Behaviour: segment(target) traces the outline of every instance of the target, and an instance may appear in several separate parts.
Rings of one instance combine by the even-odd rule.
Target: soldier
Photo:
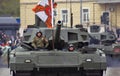
[[[47,47],[48,45],[48,40],[44,37],[42,35],[42,31],[41,33],[40,31],[36,33],[36,35],[33,40],[32,45],[34,48],[35,49],[41,49],[42,47],[42,49]]]
[[[68,49],[70,51],[74,51],[75,49],[73,44],[69,44]]]

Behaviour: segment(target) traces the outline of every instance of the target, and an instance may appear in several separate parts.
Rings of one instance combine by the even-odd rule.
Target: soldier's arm
[[[36,38],[34,38],[32,42],[32,46],[36,49],[37,48],[36,43]]]

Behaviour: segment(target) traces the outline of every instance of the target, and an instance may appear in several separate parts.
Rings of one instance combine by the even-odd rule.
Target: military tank
[[[9,65],[10,69],[12,72],[13,76],[69,76],[101,76],[103,75],[103,71],[106,70],[106,58],[104,52],[95,48],[91,48],[87,46],[87,45],[89,41],[89,37],[87,31],[81,31],[80,28],[63,28],[62,26],[62,22],[60,21],[58,21],[56,28],[45,28],[39,27],[38,29],[39,22],[37,22],[37,25],[35,26],[30,26],[25,30],[23,35],[24,37],[23,41],[21,42],[21,46],[18,47],[10,52],[10,56]],[[46,38],[47,38],[49,42],[49,46],[47,48],[36,50],[32,48],[31,43],[33,39],[35,36],[36,32],[39,32],[37,31],[41,31]],[[39,21],[38,19],[36,20]]]
[[[94,25],[90,25],[88,28],[88,32],[90,36],[90,44],[100,44],[105,46],[108,45],[113,45],[111,44],[115,43],[116,39],[117,39],[113,31],[106,31],[105,26],[93,24]]]
[[[117,38],[115,34],[113,33],[115,32],[110,31],[106,30],[108,31],[105,31],[105,26],[91,25],[90,27],[89,25],[88,31],[90,35],[91,40],[93,40],[93,43],[92,41],[90,45],[88,46],[93,47],[103,50],[101,51],[105,51],[104,52],[106,56],[107,64],[108,67],[116,66],[118,66],[120,65],[115,63],[117,62],[115,61],[120,62],[120,44],[118,43],[116,43]]]

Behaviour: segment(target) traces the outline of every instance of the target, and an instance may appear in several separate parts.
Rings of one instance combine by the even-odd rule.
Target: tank
[[[88,27],[88,31],[90,38],[90,45],[88,46],[95,47],[101,49],[103,49],[106,55],[115,55],[115,54],[114,48],[118,47],[117,48],[120,46],[119,43],[116,43],[117,38],[113,31],[109,31],[111,30],[107,31],[109,30],[105,31],[105,26],[99,25],[94,25],[96,24],[92,25]]]
[[[118,63],[120,59],[120,44],[119,43],[115,43],[117,42],[117,38],[113,31],[107,31],[109,30],[105,31],[105,26],[91,25],[90,27],[89,25],[88,31],[90,35],[91,40],[91,44],[88,46],[93,47],[103,50],[101,51],[105,51],[104,52],[106,56],[107,64],[108,67],[116,66],[119,66],[119,64],[116,64],[116,60]],[[114,63],[113,61],[114,59]]]
[[[117,39],[113,31],[109,31],[107,30],[106,32],[105,25],[100,25],[92,24],[94,25],[90,25],[88,28],[88,32],[90,36],[90,44],[97,44],[106,45],[104,46],[109,45],[113,45],[111,44],[115,43],[116,39]]]
[[[36,26],[30,26],[25,30],[23,35],[24,37],[23,41],[21,42],[21,46],[18,47],[10,52],[10,59],[9,63],[10,69],[13,73],[12,72],[13,76],[69,76],[103,76],[103,71],[106,70],[106,58],[104,52],[95,48],[91,48],[87,46],[89,41],[88,31],[84,31],[79,28],[66,28],[61,26],[63,26],[61,21],[58,21],[56,28],[48,28]],[[37,31],[41,31],[46,38],[47,38],[49,42],[49,46],[47,48],[36,50],[31,47],[31,43],[33,39],[35,36],[36,32],[39,32]],[[71,46],[74,49],[70,49]],[[36,22],[38,23],[40,22]],[[36,24],[38,25],[40,24]]]

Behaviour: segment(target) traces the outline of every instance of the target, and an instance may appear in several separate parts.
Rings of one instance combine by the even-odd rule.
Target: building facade
[[[12,36],[16,37],[16,33],[17,34],[20,27],[20,23],[17,22],[16,18],[12,17],[0,17],[0,34],[1,32],[4,33],[10,37]]]
[[[72,24],[73,26],[79,24],[87,25],[94,24],[104,24],[108,26],[111,26],[120,27],[120,0],[55,0],[53,1],[57,3],[57,8],[54,9],[54,20],[55,18],[54,23],[56,24],[58,20],[64,21],[63,22],[64,26],[70,26],[71,24],[71,13],[73,16],[73,24]],[[35,14],[32,10],[32,8],[36,5],[39,0],[20,0],[20,9],[21,25],[21,30],[23,30],[27,25],[31,25],[35,23]]]

